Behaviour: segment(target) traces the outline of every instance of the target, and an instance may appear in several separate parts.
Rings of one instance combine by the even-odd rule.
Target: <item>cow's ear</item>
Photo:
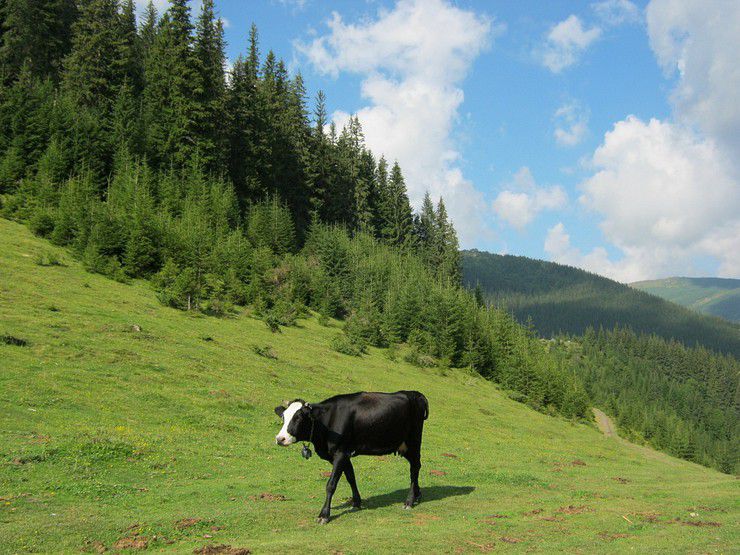
[[[286,408],[281,405],[276,407],[275,407],[274,411],[276,415],[282,418],[284,413],[285,409]]]

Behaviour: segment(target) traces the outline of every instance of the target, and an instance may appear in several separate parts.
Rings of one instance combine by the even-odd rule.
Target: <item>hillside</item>
[[[276,335],[247,313],[225,319],[197,316],[161,306],[147,284],[124,285],[84,271],[69,255],[32,236],[24,227],[0,219],[0,328],[3,371],[0,375],[0,458],[0,531],[2,552],[74,552],[139,545],[167,552],[189,552],[210,543],[249,548],[255,553],[299,551],[391,552],[408,545],[425,552],[479,552],[498,546],[515,550],[611,552],[634,549],[663,552],[730,551],[737,540],[737,481],[732,477],[600,434],[594,427],[545,416],[509,399],[490,382],[461,370],[421,369],[389,360],[383,350],[373,349],[360,360],[331,351],[329,344],[339,325],[322,326],[312,317]],[[272,442],[279,425],[271,407],[298,395],[315,401],[341,391],[402,389],[417,388],[428,396],[432,413],[425,430],[422,476],[423,502],[411,512],[400,509],[408,482],[406,462],[390,457],[356,459],[355,469],[367,509],[353,514],[337,507],[328,527],[314,525],[324,490],[326,464],[318,459],[302,460],[297,449],[280,449]],[[336,495],[337,504],[350,493],[343,480]]]
[[[628,326],[637,332],[654,333],[665,338],[673,338],[690,345],[699,343],[711,349],[740,357],[740,326],[715,318],[699,315],[693,311],[618,282],[575,268],[554,263],[517,256],[492,254],[475,250],[463,251],[463,281],[470,288],[480,285],[485,295],[495,303],[505,305],[522,323],[531,317],[534,326],[544,337],[563,332],[580,335],[589,327],[611,328],[617,325]]]
[[[740,279],[671,277],[666,279],[635,282],[630,284],[630,286],[689,308],[706,315],[719,317],[740,324]]]

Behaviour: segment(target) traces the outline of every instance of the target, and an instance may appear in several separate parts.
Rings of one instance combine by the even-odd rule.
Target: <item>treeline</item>
[[[734,474],[740,473],[740,381],[740,365],[734,357],[715,354],[702,347],[688,348],[677,342],[665,340],[654,335],[638,335],[625,328],[596,332],[590,327],[582,338],[561,339],[553,351],[580,376],[593,402],[616,418],[621,434],[633,440],[646,443],[679,457]]]
[[[568,266],[519,256],[499,255],[472,250],[462,252],[463,281],[470,288],[480,287],[481,293],[487,300],[512,312],[521,323],[527,322],[530,318],[539,333],[545,337],[553,337],[561,333],[582,335],[589,327],[611,329],[617,326],[628,326],[637,333],[656,334],[668,340],[675,339],[689,346],[699,344],[716,351],[740,357],[740,326],[726,321],[697,314],[690,310],[601,276]]]
[[[419,214],[412,213],[400,166],[376,158],[365,146],[359,121],[354,116],[340,132],[327,122],[324,96],[319,94],[310,118],[300,74],[290,78],[283,62],[270,53],[260,56],[256,28],[251,30],[248,55],[239,58],[230,72],[224,70],[223,30],[211,0],[204,0],[197,22],[192,23],[186,0],[175,0],[160,18],[151,3],[138,25],[132,0],[20,0],[3,2],[0,56],[0,188],[3,216],[27,222],[34,232],[73,250],[90,270],[124,281],[131,278],[150,278],[162,302],[180,309],[226,316],[237,306],[250,304],[274,332],[312,309],[322,318],[345,318],[344,331],[334,340],[334,349],[360,356],[369,345],[386,346],[416,365],[466,366],[500,383],[537,409],[584,417],[589,402],[579,381],[550,357],[537,338],[502,311],[485,307],[461,288],[457,239],[441,198],[435,207],[427,194]]]

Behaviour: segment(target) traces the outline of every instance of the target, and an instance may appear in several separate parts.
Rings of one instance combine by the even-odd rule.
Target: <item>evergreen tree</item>
[[[72,26],[77,16],[77,7],[74,0],[3,0],[0,26],[2,33],[0,37],[0,83],[7,86],[18,78],[22,68],[25,64],[31,76],[41,79],[49,78],[58,81],[62,68],[62,61],[71,48]]]
[[[189,161],[197,158],[198,153],[196,132],[198,115],[196,93],[200,86],[197,64],[191,44],[191,26],[187,0],[172,0],[170,7],[160,21],[156,38],[145,61],[145,82],[143,106],[147,158],[157,167],[166,168],[171,166],[182,167]]]
[[[103,114],[111,107],[117,94],[117,89],[125,79],[124,61],[120,59],[122,43],[120,35],[122,30],[116,0],[86,0],[80,4],[80,15],[73,27],[72,50],[64,62],[65,69],[63,87],[67,95],[81,106],[99,108]]]
[[[215,17],[214,0],[204,0],[196,27],[194,53],[199,76],[198,83],[200,87],[196,92],[197,112],[196,131],[199,157],[209,171],[217,172],[223,167],[226,138],[223,126],[225,107],[225,94],[226,86],[224,72],[225,55],[224,51],[223,22]]]
[[[382,220],[381,235],[385,241],[392,245],[408,248],[413,244],[413,217],[400,166],[395,162],[382,197],[380,211]]]

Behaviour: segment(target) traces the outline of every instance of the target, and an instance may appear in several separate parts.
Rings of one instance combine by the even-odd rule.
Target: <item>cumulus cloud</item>
[[[556,125],[554,136],[557,143],[562,146],[574,146],[581,142],[588,132],[588,125],[589,113],[574,102],[571,102],[559,107],[554,114],[554,118]]]
[[[740,3],[735,0],[716,0],[709,2],[694,0],[679,2],[664,0],[654,0],[647,7],[647,21],[650,43],[659,63],[668,74],[678,73],[680,79],[672,95],[672,99],[678,119],[696,126],[730,152],[740,153],[740,103],[737,96],[740,86],[740,65],[737,60],[740,49]]]
[[[612,26],[618,26],[623,24],[636,23],[641,20],[641,14],[640,10],[634,3],[629,0],[604,0],[590,5],[596,15],[605,25]]]
[[[712,141],[698,136],[689,129],[678,124],[651,119],[648,123],[631,116],[617,124],[605,136],[604,142],[595,152],[592,161],[597,171],[580,185],[583,193],[579,200],[583,205],[601,216],[601,228],[608,241],[622,251],[624,257],[617,263],[608,262],[605,252],[593,253],[579,265],[611,276],[630,281],[663,275],[691,273],[693,261],[702,256],[713,256],[720,260],[720,275],[733,275],[740,266],[740,197],[731,162]],[[574,249],[555,250],[553,238],[548,252],[572,263],[581,255]]]
[[[554,73],[558,73],[577,62],[581,54],[594,42],[601,36],[602,32],[600,28],[596,27],[586,29],[577,15],[571,15],[566,19],[553,26],[549,31],[539,53],[539,57],[542,64]]]
[[[611,260],[603,248],[585,254],[571,244],[564,227],[551,229],[545,242],[548,253],[556,260],[580,266],[626,281],[680,274],[695,275],[703,269],[697,266],[708,259],[717,261],[719,276],[740,277],[740,156],[740,104],[736,99],[736,91],[740,89],[740,66],[735,62],[740,47],[740,4],[731,0],[719,0],[715,2],[654,0],[646,8],[647,32],[656,58],[668,76],[677,75],[678,79],[671,96],[674,117],[664,121],[653,119],[647,122],[631,116],[615,124],[591,159],[595,173],[581,184],[581,204],[601,217],[601,228],[606,238],[620,253],[619,259]]]
[[[493,211],[508,224],[519,230],[524,229],[536,216],[539,212],[547,210],[556,210],[563,207],[567,202],[567,196],[564,190],[559,186],[541,187],[537,185],[528,167],[522,167],[515,175],[510,188],[500,192],[492,204]]]
[[[487,227],[483,195],[464,177],[459,165],[460,154],[450,136],[464,97],[460,84],[475,58],[503,28],[487,18],[451,5],[441,0],[400,0],[392,10],[381,9],[375,18],[354,24],[346,22],[335,12],[328,22],[329,32],[307,43],[297,43],[296,48],[321,72],[335,77],[344,72],[356,73],[362,77],[361,94],[368,104],[357,112],[369,147],[379,156],[383,152],[390,160],[397,159],[403,168],[411,200],[417,207],[428,189],[433,197],[443,196],[463,245],[470,245]],[[333,117],[339,124],[349,116],[344,112],[337,112]]]

